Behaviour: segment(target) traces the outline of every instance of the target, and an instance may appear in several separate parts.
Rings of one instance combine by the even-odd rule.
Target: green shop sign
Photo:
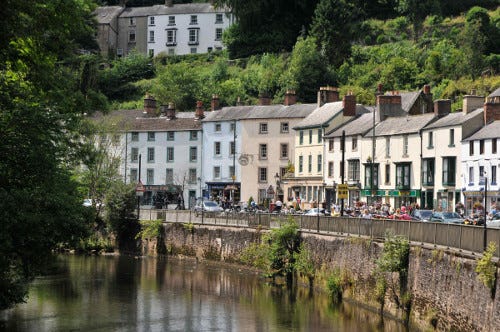
[[[379,196],[400,197],[420,197],[421,190],[396,190],[392,189],[384,190],[375,190],[373,191],[368,189],[364,189],[362,190],[361,191],[361,196]]]

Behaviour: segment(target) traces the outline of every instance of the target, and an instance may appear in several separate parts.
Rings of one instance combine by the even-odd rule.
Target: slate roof
[[[105,6],[103,7],[98,7],[94,12],[94,14],[99,24],[110,24],[110,22],[120,14],[124,9],[123,7],[119,6]]]
[[[489,99],[491,97],[499,97],[500,95],[500,87],[498,88],[489,95],[488,94]]]
[[[483,110],[484,109],[480,108],[465,114],[461,111],[449,113],[449,114],[440,118],[426,126],[424,129],[429,129],[440,128],[459,125],[463,124],[469,120],[478,116],[483,117]]]
[[[229,12],[229,9],[226,7],[215,7],[208,3],[191,3],[187,4],[176,4],[170,7],[163,5],[156,5],[144,7],[127,7],[121,15],[121,17],[137,17],[144,16],[167,15],[192,14],[215,13],[222,13]]]
[[[277,104],[278,105],[268,105],[262,106],[258,105],[252,106],[236,106],[224,107],[219,110],[211,112],[205,112],[205,117],[202,122],[228,121],[233,120],[260,119],[299,118],[303,118],[309,115],[316,108],[316,104],[296,104],[288,106]]]
[[[416,133],[424,127],[431,121],[435,118],[433,113],[428,113],[426,114],[416,115],[410,116],[394,117],[390,117],[381,122],[376,125],[375,130],[375,135],[377,136],[400,135],[405,134]],[[372,130],[368,130],[370,131],[365,136],[372,136]]]
[[[303,120],[298,123],[294,128],[309,128],[314,127],[327,126],[330,121],[339,114],[342,113],[343,109],[344,109],[342,101],[327,103],[320,107],[315,109],[314,111]],[[357,104],[356,107],[356,112],[358,113],[369,112],[363,105]]]
[[[175,131],[198,130],[202,130],[201,121],[194,120],[194,112],[176,112],[176,119],[169,120],[165,117],[145,117],[143,111],[144,110],[118,110],[104,116],[102,113],[97,113],[91,118],[97,121],[104,121],[117,126],[119,130],[126,131]]]
[[[418,92],[406,92],[400,93],[401,97],[401,106],[404,111],[408,113],[420,95],[420,91],[416,91]]]
[[[326,138],[337,137],[341,137],[344,130],[346,136],[359,135],[363,135],[373,127],[373,113],[371,112],[367,113],[361,115],[330,133],[325,136]]]
[[[498,120],[490,123],[483,127],[475,133],[467,138],[462,141],[465,141],[476,140],[487,139],[496,138],[500,138],[500,120]]]

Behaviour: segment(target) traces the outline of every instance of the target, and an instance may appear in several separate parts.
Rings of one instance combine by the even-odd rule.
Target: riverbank
[[[478,258],[472,257],[444,249],[424,247],[413,243],[410,248],[408,263],[408,277],[403,286],[397,273],[386,273],[382,285],[376,273],[376,262],[381,256],[385,244],[373,240],[356,237],[301,232],[301,239],[313,255],[312,259],[316,268],[315,287],[324,290],[329,276],[336,272],[341,276],[342,296],[346,298],[366,305],[387,315],[404,319],[408,313],[410,320],[423,329],[470,331],[487,331],[500,330],[500,308],[496,294],[479,280],[475,270]],[[262,235],[267,231],[257,228],[217,226],[174,223],[165,223],[160,241],[152,240],[142,242],[142,253],[149,255],[157,255],[159,251],[170,255],[195,257],[199,260],[210,260],[229,263],[241,263],[240,255],[250,244],[260,242]],[[495,276],[494,290],[499,286]],[[409,312],[405,312],[404,308],[409,308]],[[404,294],[400,290],[406,290]]]

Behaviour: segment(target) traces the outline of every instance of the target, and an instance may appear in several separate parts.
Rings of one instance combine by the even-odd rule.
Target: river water
[[[291,291],[269,285],[256,273],[236,267],[210,263],[200,263],[190,260],[139,258],[127,256],[65,256],[58,257],[56,273],[45,277],[37,278],[31,287],[28,301],[12,309],[0,312],[0,331],[251,331],[406,331],[401,325],[393,320],[383,319],[377,314],[345,301],[338,305],[332,305],[326,295],[309,293],[308,289],[301,287]]]

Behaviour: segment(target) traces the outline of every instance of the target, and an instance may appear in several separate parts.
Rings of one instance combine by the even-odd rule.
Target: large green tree
[[[76,162],[79,120],[88,103],[88,96],[82,88],[80,67],[76,50],[94,48],[92,18],[93,3],[86,0],[59,0],[27,1],[7,0],[2,4],[3,14],[0,23],[0,142],[0,230],[0,309],[7,308],[25,299],[28,282],[41,271],[54,248],[59,244],[76,242],[88,229],[84,221],[84,213],[76,184],[71,177],[70,168]]]

